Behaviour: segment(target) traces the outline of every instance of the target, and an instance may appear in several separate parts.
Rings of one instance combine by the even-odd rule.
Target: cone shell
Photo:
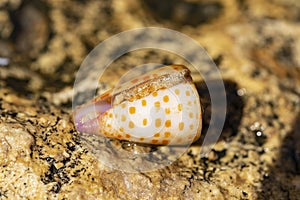
[[[202,125],[202,114],[200,101],[198,93],[190,75],[190,71],[185,67],[181,65],[171,65],[156,69],[139,77],[125,83],[118,87],[114,91],[110,91],[94,99],[91,105],[85,105],[79,108],[75,113],[75,118],[76,126],[79,131],[102,135],[103,136],[116,139],[149,144],[167,145],[168,144],[177,145],[188,144],[198,139],[200,136]],[[94,105],[99,106],[93,106],[96,110],[94,115],[86,111],[89,106]]]

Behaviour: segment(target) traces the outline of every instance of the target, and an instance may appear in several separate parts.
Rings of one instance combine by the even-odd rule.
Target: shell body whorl
[[[181,65],[172,65],[156,69],[143,75],[137,79],[134,79],[123,84],[114,91],[110,91],[94,99],[92,105],[107,105],[103,102],[109,102],[111,105],[100,111],[96,109],[96,116],[84,121],[77,117],[76,126],[78,130],[79,123],[81,127],[89,127],[78,131],[102,135],[111,138],[141,143],[161,145],[165,145],[169,144],[174,145],[189,144],[196,140],[200,137],[202,125],[202,114],[200,101],[198,93],[190,75],[190,71],[185,67]],[[79,108],[83,110],[89,106],[86,105]],[[76,113],[83,113],[79,109]]]

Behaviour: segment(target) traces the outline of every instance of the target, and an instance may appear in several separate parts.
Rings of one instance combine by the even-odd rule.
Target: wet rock
[[[26,38],[25,47],[34,49],[31,54],[33,62],[27,60],[14,49],[7,50],[5,44],[11,45],[12,34],[15,24],[9,16],[9,11],[2,11],[1,37],[0,50],[12,61],[6,66],[0,66],[0,198],[5,199],[130,199],[210,199],[299,199],[299,131],[300,93],[299,50],[300,34],[298,14],[299,6],[296,1],[275,0],[270,2],[254,1],[175,1],[175,5],[154,2],[159,9],[166,4],[171,7],[167,21],[153,21],[153,15],[160,17],[164,14],[161,10],[150,11],[139,1],[73,1],[68,2],[49,0],[43,2],[48,12],[42,12],[36,7],[15,6],[17,1],[1,1],[0,6],[12,11],[26,9],[33,9],[30,15],[38,12],[42,18],[46,17],[51,23],[47,25],[51,36],[39,43],[32,41],[32,37],[16,32],[21,41]],[[101,41],[114,34],[133,27],[162,26],[170,27],[187,34],[205,47],[218,66],[226,84],[228,107],[227,119],[222,135],[207,157],[200,157],[201,141],[191,145],[181,157],[169,166],[152,172],[130,173],[110,168],[103,164],[97,155],[87,147],[74,128],[71,106],[72,87],[76,72],[87,52]],[[186,63],[174,55],[152,51],[125,54],[112,65],[112,69],[99,85],[104,88],[116,84],[119,76],[138,63],[156,62],[169,63]],[[189,6],[183,8],[189,11],[198,8],[198,13],[185,12],[184,17],[174,18],[175,14],[171,13],[179,3]],[[151,151],[153,148],[117,142],[127,151]],[[209,94],[205,93],[205,87],[200,88],[205,106],[209,111]],[[208,14],[201,9],[211,4],[213,8]],[[198,73],[192,73],[196,81],[202,81]],[[202,6],[193,8],[188,5],[197,5]],[[183,24],[193,24],[193,26],[180,26]],[[204,21],[197,21],[200,15]]]

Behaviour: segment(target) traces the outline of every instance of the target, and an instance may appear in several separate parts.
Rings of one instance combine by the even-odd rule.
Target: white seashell
[[[171,65],[156,69],[121,85],[121,87],[95,98],[90,104],[84,105],[77,109],[74,115],[76,127],[78,131],[101,135],[106,137],[140,143],[163,145],[169,144],[174,145],[189,144],[196,140],[200,137],[202,125],[202,113],[199,95],[190,75],[190,71],[185,67],[181,65]]]

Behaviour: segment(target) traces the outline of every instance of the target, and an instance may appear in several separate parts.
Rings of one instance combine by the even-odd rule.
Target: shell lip
[[[98,120],[103,114],[104,113],[112,107],[110,100],[112,98],[108,96],[106,98],[95,101],[94,100],[89,103],[85,104],[81,106],[77,107],[73,114],[73,116],[75,124],[76,129],[80,132],[93,133],[97,133],[100,129]]]

